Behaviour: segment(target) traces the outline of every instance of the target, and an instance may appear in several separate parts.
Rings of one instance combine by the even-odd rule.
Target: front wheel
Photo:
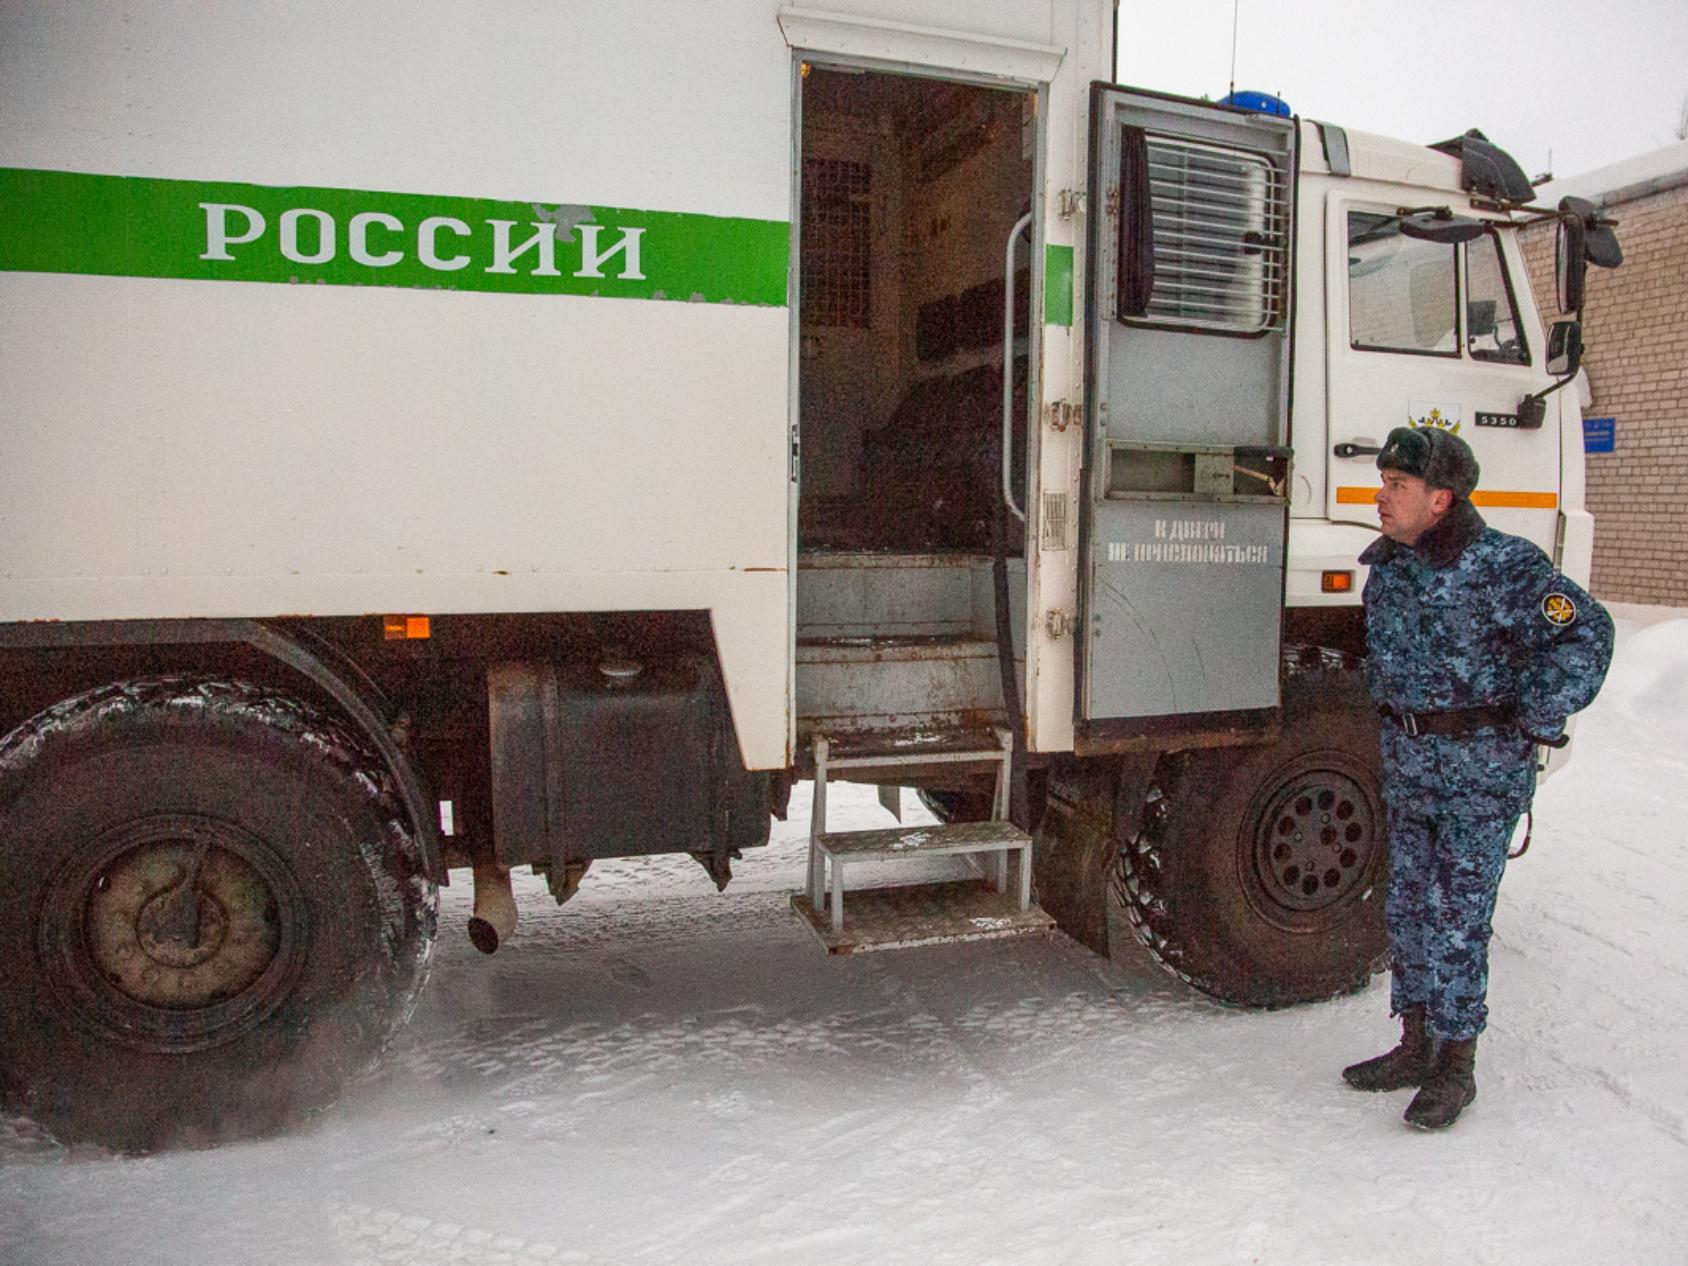
[[[422,870],[416,842],[379,763],[342,728],[297,700],[245,683],[169,677],[108,685],[58,705],[0,741],[0,1086],[8,1106],[39,1121],[66,1143],[88,1141],[130,1152],[201,1144],[268,1132],[331,1100],[347,1080],[374,1060],[409,1010],[425,974],[434,929],[436,890]]]
[[[1359,988],[1386,961],[1387,935],[1384,920],[1387,856],[1378,725],[1356,661],[1327,652],[1310,662],[1293,661],[1284,686],[1283,735],[1269,746],[1179,752],[1164,759],[1142,821],[1121,844],[1113,888],[1137,937],[1161,965],[1196,988],[1228,1002],[1273,1007],[1320,999]]]

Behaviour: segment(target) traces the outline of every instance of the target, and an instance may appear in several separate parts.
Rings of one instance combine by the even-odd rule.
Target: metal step
[[[991,633],[993,616],[988,586],[990,558],[965,554],[800,553],[798,558],[797,589],[798,639],[853,637],[937,636]]]
[[[982,716],[998,717],[1003,709],[999,657],[994,641],[956,634],[946,636],[802,639],[796,645],[795,682],[800,736],[917,728],[956,729]]]
[[[994,773],[1002,762],[1002,751],[995,729],[974,727],[918,728],[827,734],[827,763],[830,776],[840,781],[876,783],[906,781],[910,774],[943,771],[949,774]],[[809,762],[800,762],[806,774],[814,773],[811,748]]]
[[[1035,904],[1020,910],[1017,895],[993,891],[984,881],[970,881],[888,887],[850,892],[848,918],[841,931],[833,932],[828,912],[815,909],[806,894],[793,894],[790,904],[829,953],[838,955],[979,940],[996,939],[1051,931],[1055,921]]]
[[[930,743],[875,748],[859,737],[836,749],[828,736],[816,734],[813,747],[814,803],[805,891],[792,897],[792,905],[832,954],[991,938],[1047,931],[1054,922],[1031,902],[1031,837],[1005,819],[1012,745],[1008,731],[996,729],[990,747],[967,746],[977,736],[969,731]],[[993,821],[844,832],[826,830],[826,788],[830,769],[893,770],[935,764],[968,764],[994,762],[998,771]],[[990,879],[988,886],[974,880],[860,890],[849,895],[846,914],[846,880],[850,867],[866,862],[887,863],[958,854],[984,863]],[[1010,854],[1017,863],[1016,882],[1010,890]]]
[[[902,554],[802,552],[797,560],[795,697],[798,735],[950,728],[1003,720],[1000,661],[997,657],[993,565],[990,556],[959,553]],[[1012,641],[1022,680],[1025,638],[1023,601],[1012,607]],[[1010,593],[1025,594],[1024,559],[1010,560]]]
[[[841,863],[848,861],[889,860],[915,856],[985,853],[1005,854],[1010,851],[1030,849],[1031,837],[1008,821],[979,822],[921,825],[874,830],[825,833],[818,837],[817,844],[824,856]]]

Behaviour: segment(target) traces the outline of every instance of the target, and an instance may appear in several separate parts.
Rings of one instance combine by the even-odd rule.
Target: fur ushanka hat
[[[1400,427],[1391,431],[1375,463],[1379,470],[1394,470],[1423,479],[1430,487],[1449,490],[1456,499],[1467,500],[1478,484],[1480,467],[1469,445],[1452,432],[1431,428]]]

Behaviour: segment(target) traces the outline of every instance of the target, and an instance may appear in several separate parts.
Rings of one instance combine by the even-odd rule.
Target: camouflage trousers
[[[1517,817],[1478,817],[1450,808],[1427,814],[1390,811],[1390,881],[1386,904],[1392,959],[1391,1013],[1424,1004],[1428,1031],[1439,1038],[1459,1040],[1473,1039],[1485,1028],[1489,946],[1496,898]]]

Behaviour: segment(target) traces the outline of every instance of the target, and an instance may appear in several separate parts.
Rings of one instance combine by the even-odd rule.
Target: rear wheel
[[[1319,999],[1358,988],[1384,963],[1387,949],[1384,909],[1387,857],[1377,718],[1366,695],[1357,660],[1327,652],[1293,663],[1285,683],[1283,736],[1268,746],[1181,752],[1165,758],[1139,828],[1122,843],[1113,888],[1135,933],[1162,966],[1205,993],[1237,1004],[1277,1006]]]
[[[415,840],[379,763],[341,727],[296,700],[249,684],[174,677],[119,683],[70,699],[20,727],[0,742],[0,1063],[5,1100],[68,1142],[89,1141],[130,1151],[209,1143],[270,1131],[331,1100],[347,1080],[374,1060],[409,1010],[426,972],[437,894],[423,872]]]

